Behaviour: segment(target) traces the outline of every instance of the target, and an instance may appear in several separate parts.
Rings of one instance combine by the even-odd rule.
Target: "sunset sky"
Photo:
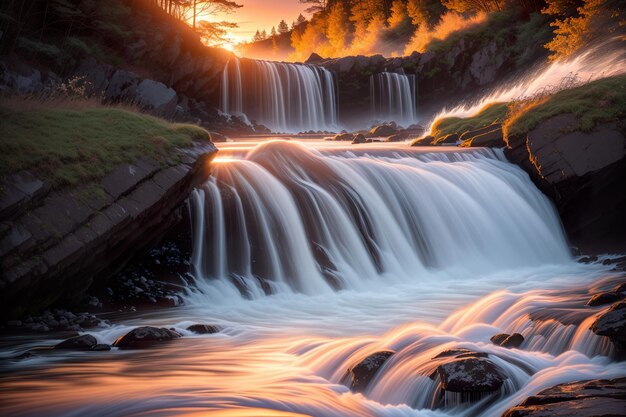
[[[265,29],[269,33],[273,25],[276,27],[282,18],[290,25],[297,17],[301,13],[305,14],[304,10],[310,5],[300,4],[298,0],[237,0],[238,4],[243,4],[243,7],[229,14],[207,17],[207,20],[216,21],[231,21],[237,23],[239,27],[233,30],[231,36],[233,44],[251,40],[257,29],[261,30]]]

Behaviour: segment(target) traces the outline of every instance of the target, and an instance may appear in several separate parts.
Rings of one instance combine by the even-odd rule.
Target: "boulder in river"
[[[135,328],[125,335],[119,338],[114,342],[113,346],[123,349],[139,349],[149,347],[155,344],[162,342],[170,341],[181,337],[181,335],[175,331],[164,328],[157,328],[149,326]]]
[[[369,137],[388,137],[394,135],[398,133],[397,129],[390,125],[384,124],[385,125],[380,125],[373,128],[369,131]]]
[[[351,378],[350,389],[355,392],[364,392],[379,370],[387,360],[390,357],[395,353],[391,351],[379,351],[368,356],[352,368],[348,369],[347,373]]]
[[[465,140],[462,139],[465,134],[461,136],[462,147],[504,147],[505,143],[503,139],[503,134],[501,126],[500,127],[477,135],[469,137]]]
[[[505,412],[501,417],[558,417],[565,416],[588,417],[613,416],[626,416],[626,377],[617,379],[581,381],[561,384],[544,390],[535,395],[529,397],[521,403]]]
[[[333,139],[335,141],[351,141],[354,139],[354,135],[350,133],[342,133],[335,135]]]
[[[490,339],[492,343],[502,347],[509,348],[517,348],[523,343],[524,339],[522,335],[518,333],[514,333],[510,335],[505,333],[501,333],[495,335]]]
[[[358,144],[367,143],[368,141],[363,134],[357,133],[358,134],[354,134],[352,142],[352,144]]]
[[[81,350],[92,350],[98,343],[94,336],[88,334],[76,336],[63,341],[54,346],[54,349]]]
[[[459,135],[456,133],[452,133],[440,138],[438,138],[435,143],[437,145],[448,145],[455,144],[457,143],[459,139]]]
[[[454,359],[438,366],[437,371],[441,381],[442,389],[446,391],[465,393],[478,393],[493,392],[499,390],[506,378],[496,365],[488,359],[480,357],[463,357]]]
[[[626,283],[618,285],[611,290],[595,294],[591,298],[587,303],[588,306],[599,306],[616,302],[622,300],[626,297]]]
[[[435,138],[433,136],[429,135],[424,137],[417,139],[411,143],[411,146],[431,146],[435,144],[434,142]]]
[[[221,329],[220,327],[215,325],[201,324],[195,324],[188,327],[187,326],[187,330],[197,334],[209,334],[218,333]]]

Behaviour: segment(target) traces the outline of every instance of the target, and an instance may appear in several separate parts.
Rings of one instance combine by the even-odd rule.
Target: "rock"
[[[588,417],[621,416],[626,415],[626,378],[618,378],[620,379],[580,381],[562,384],[543,390],[537,394],[529,397],[518,405],[507,410],[501,417],[563,417],[567,416]]]
[[[434,141],[436,141],[434,137],[430,135],[417,139],[411,143],[411,146],[431,146],[435,145]]]
[[[385,142],[399,142],[407,140],[409,138],[409,134],[405,132],[401,132],[390,136],[385,139]]]
[[[470,139],[477,136],[496,130],[502,130],[502,125],[499,123],[495,123],[490,125],[486,126],[473,130],[467,131],[461,134],[459,138],[462,142]]]
[[[484,352],[478,352],[474,351],[464,348],[456,348],[452,349],[449,349],[441,352],[432,358],[435,359],[445,357],[453,357],[457,358],[470,357],[484,357],[484,358],[488,357],[488,354]]]
[[[380,125],[373,128],[369,131],[369,137],[388,137],[394,135],[398,133],[398,130],[390,125],[384,124],[386,125]]]
[[[187,330],[197,334],[211,334],[219,332],[221,329],[219,326],[203,324],[195,324],[188,327],[187,326]]]
[[[461,147],[503,147],[506,145],[503,139],[503,133],[501,127],[475,136],[474,136],[462,142]]]
[[[626,301],[622,301],[612,305],[607,311],[600,315],[592,325],[591,330],[596,334],[600,336],[606,336],[612,341],[616,348],[618,358],[626,357]]]
[[[509,348],[516,348],[520,346],[523,342],[524,338],[521,334],[517,333],[511,335],[502,333],[495,335],[490,339],[492,343],[502,347]]]
[[[537,127],[526,133],[506,136],[508,158],[526,170],[542,192],[552,198],[559,211],[564,227],[571,242],[585,253],[620,253],[626,251],[626,218],[623,214],[626,209],[626,193],[622,192],[626,171],[626,137],[618,124],[608,123],[599,125],[589,132],[575,131],[580,122],[574,114],[560,114],[540,123]]]
[[[140,79],[137,75],[129,71],[121,70],[116,70],[109,80],[105,93],[105,97],[111,100],[131,99],[135,97],[138,84],[139,86]]]
[[[182,337],[178,333],[172,330],[164,328],[158,328],[147,326],[134,329],[125,335],[119,338],[114,342],[113,346],[122,349],[139,349],[146,348],[158,343],[169,341]]]
[[[456,133],[452,133],[447,135],[440,138],[437,138],[435,144],[438,145],[444,145],[444,144],[448,145],[455,144],[457,143],[459,139],[459,135]]]
[[[333,141],[351,141],[354,139],[354,135],[349,133],[342,133],[338,134],[333,137]]]
[[[617,285],[618,286],[609,291],[593,295],[591,299],[585,304],[588,306],[598,306],[613,303],[621,300],[626,297],[626,283]]]
[[[364,392],[379,370],[387,360],[390,357],[395,353],[391,351],[380,351],[370,355],[353,367],[347,370],[347,374],[351,379],[350,387],[353,392]]]
[[[499,390],[503,383],[505,378],[497,366],[487,359],[478,357],[471,357],[467,358],[456,358],[439,366],[437,372],[440,378],[443,390],[447,391],[467,393],[472,393],[493,392]]]
[[[357,144],[368,143],[372,141],[370,139],[366,140],[365,136],[363,134],[357,133],[359,134],[354,134],[353,137],[352,144]]]
[[[213,142],[226,142],[228,139],[228,137],[224,135],[217,132],[211,131],[209,131],[210,139]]]
[[[111,350],[111,346],[107,344],[95,344],[97,345],[93,346],[91,350],[96,351],[109,351]]]
[[[307,60],[306,59],[305,63],[310,64],[318,63],[324,60],[321,56],[316,53],[311,53],[311,54]]]
[[[136,91],[136,101],[144,108],[151,110],[158,115],[169,117],[173,115],[176,110],[178,99],[176,92],[172,88],[168,88],[165,84],[156,81],[145,79],[138,84]]]
[[[94,348],[98,344],[96,339],[92,335],[85,334],[68,339],[54,346],[54,349],[60,349],[83,350],[90,350]]]

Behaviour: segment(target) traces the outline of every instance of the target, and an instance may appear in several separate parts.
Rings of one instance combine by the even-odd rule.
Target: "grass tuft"
[[[34,104],[35,100],[22,100],[23,106],[14,105],[20,101],[10,99],[0,103],[0,177],[27,169],[40,178],[49,181],[54,188],[92,183],[99,180],[119,164],[128,163],[147,156],[166,163],[171,160],[173,148],[190,146],[193,140],[209,139],[208,133],[197,125],[173,124],[159,118],[122,108],[100,106],[92,101],[82,102],[84,108],[78,108],[80,101],[74,100],[74,107],[57,107],[53,101]]]
[[[461,134],[467,131],[474,130],[503,120],[508,111],[508,103],[493,103],[484,107],[476,114],[470,117],[465,118],[455,117],[449,117],[436,120],[433,124],[431,134],[437,138],[445,136],[449,134],[456,133]]]

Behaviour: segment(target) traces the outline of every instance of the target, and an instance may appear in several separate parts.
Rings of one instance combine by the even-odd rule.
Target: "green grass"
[[[51,108],[20,110],[10,109],[7,102],[0,106],[0,177],[26,169],[40,178],[49,181],[55,188],[89,184],[99,180],[119,164],[134,161],[145,156],[154,158],[165,163],[172,162],[172,148],[190,146],[193,139],[208,139],[208,133],[203,129],[194,125],[171,124],[163,120],[147,115],[118,108],[59,109]]]
[[[483,108],[475,115],[467,118],[451,117],[439,119],[433,124],[431,133],[434,137],[439,138],[447,135],[453,133],[461,134],[467,131],[474,130],[491,124],[495,122],[500,121],[505,117],[508,111],[508,103],[494,103]]]
[[[543,121],[560,114],[569,113],[574,114],[580,123],[572,128],[574,130],[591,131],[597,124],[609,122],[618,122],[622,124],[621,128],[624,129],[623,122],[626,118],[626,74],[594,81],[582,86],[558,92],[546,98],[535,101],[522,106],[515,110],[504,124],[504,128],[507,135],[518,135],[527,133]]]

